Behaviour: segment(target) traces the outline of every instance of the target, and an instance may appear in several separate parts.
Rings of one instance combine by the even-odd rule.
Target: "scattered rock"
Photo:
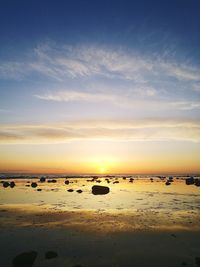
[[[82,193],[83,191],[80,189],[75,192],[79,193]]]
[[[104,186],[94,185],[92,188],[92,194],[97,195],[108,194],[110,190],[109,187]]]
[[[5,181],[3,183],[3,187],[5,188],[9,187],[10,183],[9,185],[9,182]]]
[[[40,182],[45,182],[46,180],[46,178],[45,177],[41,177],[40,180]]]
[[[42,191],[42,189],[38,188],[37,191]]]
[[[68,185],[69,183],[68,179],[67,181],[66,179],[65,184]]]
[[[194,178],[192,177],[188,178],[187,177],[185,181],[186,185],[190,185],[194,184]]]
[[[196,186],[200,186],[200,179],[195,179],[194,183]]]
[[[114,181],[113,184],[119,183],[119,181]]]
[[[37,183],[36,182],[32,182],[31,185],[32,188],[36,188],[37,187]]]
[[[165,184],[165,185],[169,186],[167,185],[171,185],[170,181],[168,179]]]
[[[49,251],[45,253],[45,259],[50,259],[58,257],[58,256],[57,252],[51,251]]]
[[[12,188],[16,187],[15,186],[15,182],[13,181],[11,181],[10,186]]]
[[[73,192],[75,190],[71,189],[66,190],[69,192]]]
[[[18,255],[14,258],[12,262],[13,266],[14,267],[31,267],[33,264],[37,256],[37,252],[33,251],[29,251],[31,252],[25,252]]]

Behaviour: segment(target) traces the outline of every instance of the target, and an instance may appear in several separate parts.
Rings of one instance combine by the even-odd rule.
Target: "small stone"
[[[83,191],[80,189],[75,192],[79,193],[82,193]]]
[[[32,188],[36,188],[37,187],[37,183],[36,182],[32,182],[31,185]]]
[[[75,190],[71,189],[66,190],[69,192],[73,192]]]
[[[6,188],[10,185],[9,182],[5,181],[3,183],[3,187]]]
[[[37,252],[33,251],[29,251],[31,252],[25,252],[18,255],[13,259],[12,264],[13,262],[13,267],[29,267],[33,266],[35,260],[37,256]]]

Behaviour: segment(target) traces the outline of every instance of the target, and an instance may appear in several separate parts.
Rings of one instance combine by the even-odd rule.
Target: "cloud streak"
[[[155,119],[151,119],[138,120],[125,120],[117,121],[111,120],[93,121],[89,120],[87,121],[71,121],[63,123],[44,125],[1,125],[0,130],[0,144],[41,144],[64,143],[75,141],[94,140],[123,141],[169,141],[173,140],[178,141],[185,141],[200,142],[200,123],[196,120]]]
[[[96,103],[100,102],[112,104],[126,108],[131,109],[135,108],[137,106],[153,107],[158,109],[166,109],[187,110],[200,109],[200,101],[195,101],[179,100],[171,101],[167,99],[159,98],[160,97],[154,98],[156,94],[155,90],[151,88],[146,88],[142,90],[137,89],[132,91],[125,95],[113,93],[84,92],[72,90],[64,90],[60,91],[34,95],[35,97],[45,101],[68,102],[77,102]]]
[[[64,80],[68,77],[75,78],[95,76],[102,76],[110,78],[118,78],[124,80],[130,80],[139,81],[146,80],[148,76],[156,77],[161,74],[166,77],[170,76],[182,81],[200,81],[200,71],[197,67],[169,60],[168,62],[161,57],[153,58],[141,55],[128,51],[120,49],[110,49],[93,45],[94,46],[87,46],[83,45],[77,46],[62,45],[62,46],[51,45],[47,43],[46,44],[42,44],[32,51],[32,58],[33,59],[19,62],[0,62],[0,76],[2,77],[17,78],[26,76],[32,72],[36,72],[59,81]]]

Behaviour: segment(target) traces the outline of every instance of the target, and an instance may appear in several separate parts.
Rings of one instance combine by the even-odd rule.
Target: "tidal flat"
[[[166,266],[200,266],[200,187],[192,183],[188,185],[185,177],[131,177],[111,176],[87,177],[49,178],[16,178],[2,179],[0,186],[0,226],[1,236],[0,240],[1,266],[6,267],[16,266],[27,267],[31,266],[38,267],[54,266],[59,267],[96,267],[152,266],[157,267]],[[93,185],[108,187],[109,191],[104,194],[93,194]],[[27,258],[32,254],[32,261],[26,261],[22,258]]]

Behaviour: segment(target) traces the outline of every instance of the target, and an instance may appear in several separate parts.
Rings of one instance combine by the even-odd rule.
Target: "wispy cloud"
[[[160,98],[154,98],[150,99],[149,97],[153,97],[156,95],[156,91],[152,88],[146,88],[141,90],[139,89],[133,90],[125,95],[114,93],[108,93],[88,92],[84,92],[68,90],[64,90],[55,92],[51,92],[34,96],[38,98],[46,101],[69,102],[82,102],[91,103],[105,102],[130,109],[138,106],[142,106],[158,108],[161,110],[165,109],[186,110],[200,109],[200,102],[198,101],[177,100],[171,101],[167,99]]]
[[[126,80],[143,81],[151,77],[155,78],[159,75],[167,76],[171,76],[179,80],[190,81],[200,81],[200,71],[197,67],[170,60],[166,61],[161,57],[153,58],[136,54],[136,53],[121,49],[115,49],[115,50],[93,45],[94,46],[79,45],[81,46],[59,45],[51,45],[47,43],[38,46],[32,53],[31,60],[27,60],[19,62],[0,62],[0,75],[3,77],[16,78],[25,76],[31,72],[36,72],[47,76],[57,80],[64,80],[68,77],[74,78],[81,77],[88,77],[98,75],[113,78],[118,78]]]
[[[29,143],[27,144],[50,143],[63,143],[80,140],[99,140],[122,141],[168,141],[172,140],[181,141],[187,141],[200,142],[200,124],[198,120],[168,119],[149,119],[137,120],[125,120],[117,121],[111,120],[91,121],[69,121],[64,123],[44,125],[1,125],[0,130],[0,144],[22,144]]]

